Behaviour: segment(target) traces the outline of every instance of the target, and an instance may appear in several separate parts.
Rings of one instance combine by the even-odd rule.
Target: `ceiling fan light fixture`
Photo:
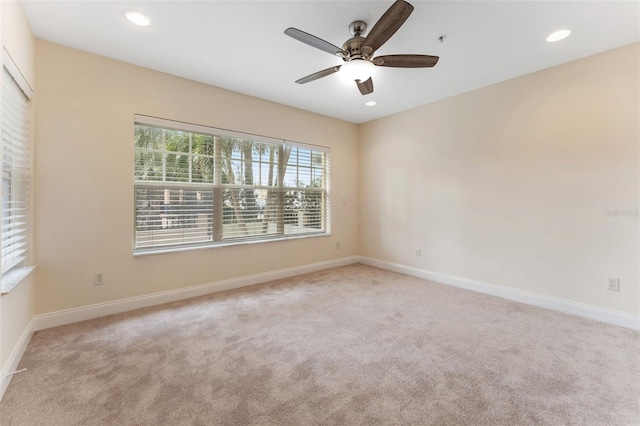
[[[375,52],[386,43],[405,22],[415,8],[405,0],[395,0],[369,32],[366,37],[361,36],[368,25],[363,21],[353,21],[349,27],[353,37],[347,40],[340,48],[328,42],[313,35],[292,27],[287,28],[284,33],[288,36],[315,48],[339,57],[343,59],[344,63],[314,73],[295,81],[298,84],[305,84],[336,73],[340,74],[339,78],[352,86],[354,81],[359,93],[364,96],[369,95],[375,90],[372,76],[377,67],[410,68],[429,68],[435,66],[439,59],[439,56],[409,54],[387,55],[373,57]],[[439,39],[444,40],[444,34]]]
[[[152,21],[150,17],[144,13],[137,10],[129,9],[122,12],[127,20],[132,23],[139,26],[146,27],[150,26]]]
[[[564,29],[552,33],[545,39],[549,42],[554,42],[559,41],[567,37],[571,34],[571,30]]]
[[[373,74],[375,69],[375,65],[371,62],[366,60],[360,59],[353,59],[343,64],[340,69],[340,74],[345,80],[350,81],[358,80],[363,82],[370,78]]]

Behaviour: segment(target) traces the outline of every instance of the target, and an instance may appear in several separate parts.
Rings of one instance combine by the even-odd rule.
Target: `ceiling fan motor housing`
[[[348,40],[343,44],[342,49],[348,53],[348,58],[345,58],[345,60],[358,59],[363,59],[363,53],[361,47],[366,39],[360,36],[356,36]]]
[[[349,29],[353,37],[349,39],[343,44],[342,49],[348,53],[348,58],[342,58],[346,61],[353,59],[363,59],[363,53],[361,47],[365,40],[365,37],[362,36],[367,28],[367,24],[363,21],[359,20],[353,22],[349,25]]]

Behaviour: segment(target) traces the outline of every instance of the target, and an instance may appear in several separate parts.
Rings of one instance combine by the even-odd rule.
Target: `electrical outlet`
[[[94,285],[102,285],[106,283],[105,280],[104,272],[95,272],[94,275]]]
[[[619,283],[619,278],[612,277],[608,277],[610,278],[607,278],[607,289],[610,290],[614,291],[618,291],[620,290]]]
[[[416,257],[421,257],[421,248],[417,248],[419,249],[416,249],[415,253]]]
[[[340,242],[336,242],[335,248],[338,249],[340,249]]]

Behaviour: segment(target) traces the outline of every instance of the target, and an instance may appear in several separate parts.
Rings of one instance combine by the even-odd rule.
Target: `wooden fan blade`
[[[375,24],[364,41],[362,49],[365,54],[371,54],[383,45],[403,24],[407,20],[415,7],[403,0],[397,0],[383,15]]]
[[[356,81],[358,88],[362,95],[366,95],[372,93],[373,91],[373,82],[371,77],[369,77],[365,82],[361,82],[358,80]]]
[[[321,78],[332,74],[340,70],[341,65],[339,65],[320,71],[316,72],[300,79],[295,81],[299,84],[304,84]]]
[[[334,55],[342,56],[347,54],[340,48],[328,42],[317,37],[302,31],[295,28],[290,27],[284,31],[285,34],[293,38],[306,44],[316,48]]]
[[[376,57],[372,61],[376,66],[390,67],[415,68],[432,67],[436,65],[439,59],[439,56],[403,54],[397,55],[387,55]]]

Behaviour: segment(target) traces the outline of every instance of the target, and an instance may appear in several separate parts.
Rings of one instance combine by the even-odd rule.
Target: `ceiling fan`
[[[353,37],[347,40],[340,48],[324,40],[295,28],[291,27],[285,30],[285,34],[297,40],[316,48],[342,58],[345,63],[311,74],[296,81],[299,84],[304,84],[338,72],[345,74],[349,80],[354,80],[362,95],[373,93],[373,82],[371,76],[376,66],[406,68],[413,68],[434,67],[438,61],[438,56],[406,54],[374,56],[375,51],[379,49],[406,21],[414,9],[412,5],[403,0],[396,0],[377,22],[365,38],[363,35],[368,25],[363,21],[355,21],[350,24],[349,28]]]

